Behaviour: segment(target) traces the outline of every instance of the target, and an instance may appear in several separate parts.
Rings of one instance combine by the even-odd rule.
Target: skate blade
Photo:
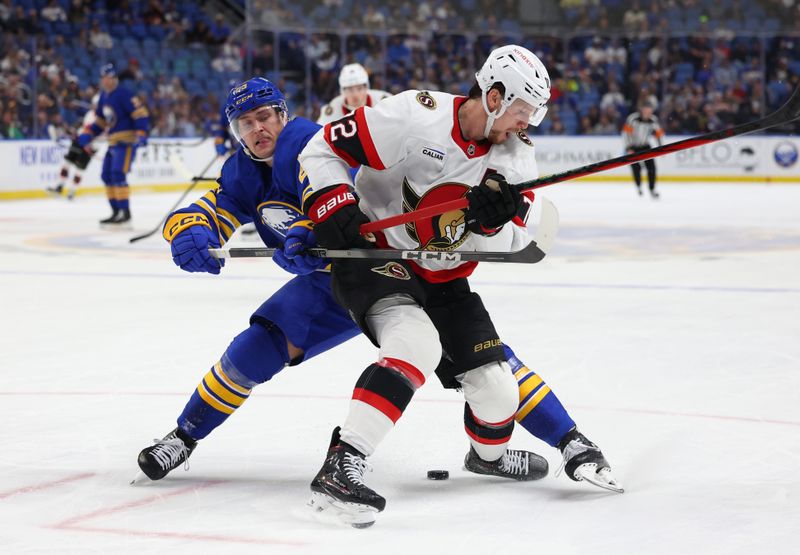
[[[330,522],[349,525],[359,529],[371,527],[375,522],[376,509],[366,505],[342,502],[322,493],[312,492],[312,496],[307,505],[313,513],[315,518],[323,522]]]
[[[124,223],[99,223],[101,229],[109,231],[133,231],[133,226],[129,221]]]
[[[151,483],[152,481],[143,471],[139,471],[133,479],[128,484],[132,486],[141,485],[147,483]]]
[[[575,477],[580,481],[582,480],[601,488],[619,493],[624,493],[624,488],[614,477],[609,468],[603,468],[597,472],[595,464],[586,463],[575,470]]]

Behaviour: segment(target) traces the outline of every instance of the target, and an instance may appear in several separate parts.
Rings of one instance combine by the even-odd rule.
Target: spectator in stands
[[[214,71],[222,73],[226,72],[240,74],[243,69],[242,65],[243,57],[241,51],[240,45],[229,42],[225,42],[219,51],[219,55],[212,60],[211,65]]]
[[[138,81],[142,80],[144,76],[137,58],[131,57],[129,61],[128,66],[119,73],[119,79],[122,81],[129,80],[134,81]]]
[[[198,20],[192,28],[186,34],[186,42],[189,44],[214,44],[215,40],[206,22],[202,20]]]
[[[165,13],[161,0],[148,0],[147,6],[145,8],[142,13],[142,17],[145,22],[150,25],[162,25],[165,21]]]
[[[589,47],[586,48],[584,52],[584,57],[587,63],[592,65],[603,64],[607,63],[607,52],[602,40],[599,36],[595,36],[592,41]]]
[[[25,35],[32,35],[41,34],[42,31],[37,11],[32,7],[26,15],[23,5],[18,5],[15,10],[14,15],[11,20],[10,29],[15,30],[18,34]]]
[[[0,137],[8,139],[23,139],[24,135],[22,132],[21,126],[17,118],[16,112],[10,109],[6,109],[3,113],[0,123]]]
[[[218,13],[215,16],[210,28],[210,34],[213,40],[213,44],[223,44],[228,38],[230,34],[230,29],[226,23],[223,15]]]
[[[384,29],[386,22],[385,17],[381,11],[375,9],[374,5],[369,5],[361,20],[365,28],[372,29]]]
[[[647,15],[641,7],[638,0],[634,0],[631,6],[624,14],[622,23],[625,31],[629,33],[636,33],[647,28]]]
[[[42,19],[50,22],[63,21],[67,21],[66,13],[62,7],[58,2],[58,0],[49,0],[47,6],[43,7],[41,11],[41,15]]]
[[[0,30],[9,29],[9,21],[11,20],[13,12],[13,6],[11,0],[0,0]]]
[[[89,41],[92,46],[97,49],[110,49],[114,47],[114,42],[111,36],[105,29],[101,28],[99,22],[95,21],[92,26],[89,36]]]

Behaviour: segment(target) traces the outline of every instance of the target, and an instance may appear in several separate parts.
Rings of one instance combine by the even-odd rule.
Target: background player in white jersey
[[[91,106],[84,116],[82,123],[74,137],[70,146],[64,158],[64,162],[61,168],[58,183],[54,186],[50,186],[45,189],[49,192],[58,195],[62,194],[67,186],[66,195],[69,200],[73,199],[81,182],[83,173],[88,165],[94,153],[94,149],[81,147],[77,142],[77,135],[94,123],[96,119],[95,111],[99,100],[99,92],[92,97]],[[73,177],[68,188],[66,183],[69,179],[71,167],[73,170]]]
[[[388,92],[369,88],[369,77],[365,68],[357,63],[344,65],[340,73],[339,78],[340,94],[333,99],[329,103],[322,107],[317,123],[324,125],[340,118],[363,106],[373,106],[381,100],[392,96]]]
[[[536,56],[522,47],[512,45],[495,50],[477,75],[478,83],[468,98],[411,90],[385,100],[373,108],[363,108],[327,126],[311,139],[299,158],[311,184],[304,196],[304,209],[314,222],[318,242],[325,248],[369,248],[372,244],[359,234],[360,225],[371,220],[467,196],[469,207],[401,227],[390,228],[372,238],[378,245],[405,249],[454,250],[517,250],[529,242],[525,225],[532,198],[525,198],[506,181],[524,181],[538,177],[533,145],[523,131],[530,124],[538,126],[545,114],[550,85],[546,69]],[[379,360],[367,367],[357,382],[346,421],[334,433],[324,465],[312,483],[312,505],[318,510],[335,509],[353,524],[370,525],[386,500],[363,483],[366,460],[400,417],[416,391],[435,370],[444,384],[462,388],[466,400],[464,419],[471,446],[464,462],[467,470],[522,480],[542,478],[547,472],[546,461],[534,453],[507,449],[517,410],[517,384],[506,360],[502,342],[477,293],[471,292],[467,279],[477,264],[457,262],[389,262],[339,259],[333,262],[333,289],[336,297],[379,349]],[[621,491],[599,449],[572,427],[559,442],[569,476]],[[351,192],[348,166],[362,165],[354,184],[360,203]]]

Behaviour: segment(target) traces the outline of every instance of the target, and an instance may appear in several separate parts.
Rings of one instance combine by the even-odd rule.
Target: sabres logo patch
[[[410,280],[411,277],[407,269],[402,265],[396,262],[390,262],[382,266],[371,268],[371,271],[389,277],[402,280]]]
[[[522,142],[531,147],[533,147],[534,146],[532,142],[525,131],[520,129],[517,133],[517,135]]]
[[[430,93],[426,91],[420,91],[416,96],[416,100],[423,106],[428,109],[432,110],[436,109],[437,105],[436,100],[432,97]]]

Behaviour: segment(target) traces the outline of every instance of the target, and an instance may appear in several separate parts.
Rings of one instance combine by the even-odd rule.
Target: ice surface
[[[0,203],[0,297],[4,377],[0,390],[0,550],[4,553],[409,553],[649,553],[794,553],[800,506],[800,186],[664,184],[659,202],[636,196],[632,185],[564,184],[542,190],[560,208],[562,228],[552,255],[537,265],[483,265],[473,279],[506,342],[552,386],[586,434],[601,446],[627,490],[622,496],[552,476],[535,483],[509,483],[465,473],[461,463],[467,449],[459,394],[443,391],[433,378],[421,391],[372,460],[375,469],[367,481],[389,501],[373,528],[358,530],[316,523],[304,509],[309,483],[322,462],[332,427],[343,420],[355,379],[375,355],[363,337],[282,374],[258,388],[247,403],[194,451],[189,472],[177,470],[161,482],[130,488],[139,449],[168,432],[195,386],[257,306],[287,278],[270,260],[229,260],[221,277],[183,273],[171,263],[168,246],[158,237],[129,246],[127,238],[154,225],[178,194],[133,196],[134,232],[101,232],[95,222],[109,213],[101,197]],[[517,426],[512,445],[540,452],[557,468],[559,454]],[[427,469],[449,469],[449,481],[427,481]]]

